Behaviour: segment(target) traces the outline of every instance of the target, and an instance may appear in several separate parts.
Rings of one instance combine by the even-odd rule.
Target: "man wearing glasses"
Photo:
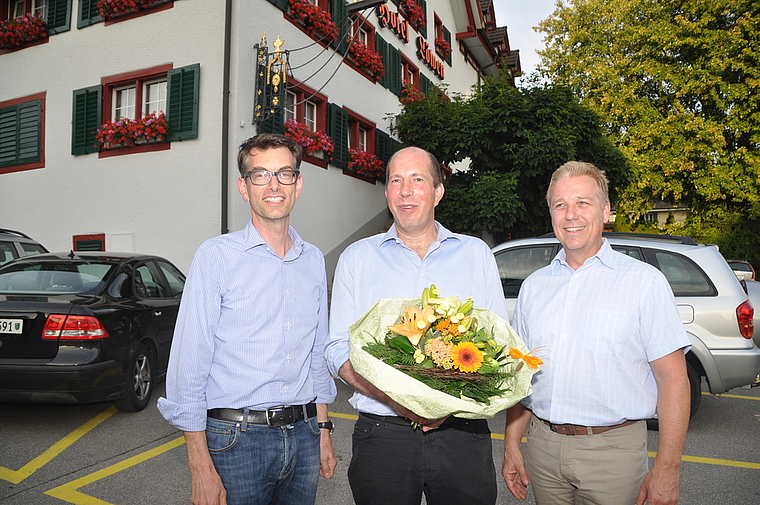
[[[337,462],[331,440],[332,423],[327,420],[327,405],[335,399],[336,389],[322,356],[327,334],[327,290],[323,255],[316,247],[303,241],[288,221],[303,184],[299,171],[302,155],[301,145],[282,135],[262,134],[243,142],[238,153],[238,191],[251,208],[251,218],[245,229],[207,240],[197,251],[190,268],[175,329],[166,384],[167,397],[158,399],[158,409],[169,422],[184,431],[191,474],[191,500],[194,505],[279,504],[314,504],[318,475],[331,478]]]

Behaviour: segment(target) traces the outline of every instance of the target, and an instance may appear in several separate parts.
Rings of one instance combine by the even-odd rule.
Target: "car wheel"
[[[140,342],[133,353],[128,370],[128,375],[125,387],[126,392],[125,397],[114,401],[114,405],[121,411],[126,412],[136,412],[144,409],[147,405],[152,394],[154,377],[153,375],[154,365],[154,358],[149,348]]]
[[[689,382],[691,403],[690,408],[690,418],[694,416],[698,408],[701,401],[701,377],[695,370],[692,365],[687,362],[686,365]],[[655,417],[651,419],[647,419],[647,429],[649,430],[658,431],[659,428],[658,419],[655,414]]]

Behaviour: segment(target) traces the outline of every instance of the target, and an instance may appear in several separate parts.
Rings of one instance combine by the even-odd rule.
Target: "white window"
[[[132,83],[127,85],[114,88],[113,93],[113,117],[116,119],[128,118],[133,119],[139,119],[136,115],[138,110],[144,115],[166,111],[167,87],[167,82],[164,77],[158,80],[148,81],[142,83],[142,90],[141,103],[138,109],[136,101],[137,83]]]
[[[136,89],[134,85],[131,86],[118,88],[114,90],[114,108],[113,115],[114,119],[119,120],[125,118],[135,119],[135,93]]]
[[[47,13],[46,10],[47,4],[47,0],[14,0],[8,4],[10,8],[9,10],[10,18],[20,18],[30,12],[32,15],[45,18]]]
[[[296,93],[288,91],[286,95],[285,110],[285,114],[284,121],[297,120],[297,112],[296,108],[297,98]]]
[[[317,131],[317,105],[313,101],[307,100],[304,104],[304,122],[308,128],[312,131]]]
[[[143,106],[144,115],[166,111],[167,81],[164,79],[145,83],[143,96],[144,108]]]

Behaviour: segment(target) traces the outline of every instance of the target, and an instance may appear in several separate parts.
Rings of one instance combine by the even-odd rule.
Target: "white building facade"
[[[124,13],[111,8],[129,1],[63,0],[0,0],[0,94],[0,227],[26,232],[53,252],[89,247],[163,255],[186,272],[196,247],[207,238],[244,227],[251,213],[237,192],[237,149],[241,142],[261,131],[283,131],[285,120],[293,120],[331,137],[336,149],[331,160],[316,152],[305,157],[301,169],[305,185],[290,221],[302,236],[324,252],[330,277],[338,256],[351,241],[385,230],[391,220],[385,204],[382,173],[364,173],[348,149],[374,154],[384,162],[400,145],[393,135],[390,117],[398,113],[405,82],[424,92],[443,85],[448,93],[466,93],[484,76],[505,66],[519,72],[519,58],[509,48],[505,29],[494,24],[492,0],[398,0],[379,5],[346,4],[341,0],[132,0]],[[270,61],[278,55],[288,62],[286,82],[262,84],[261,65],[257,63],[264,33]],[[132,118],[131,139],[95,137],[102,124]],[[169,133],[151,139],[140,120],[164,111]],[[273,94],[276,86],[282,99],[272,116],[257,96]],[[33,24],[22,13],[39,13],[46,21],[47,37],[35,32]],[[385,72],[378,71],[378,57]]]

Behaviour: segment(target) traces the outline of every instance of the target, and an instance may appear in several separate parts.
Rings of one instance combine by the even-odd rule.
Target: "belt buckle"
[[[294,423],[295,417],[292,407],[281,406],[267,408],[265,412],[266,416],[267,426],[271,428],[279,427]]]

